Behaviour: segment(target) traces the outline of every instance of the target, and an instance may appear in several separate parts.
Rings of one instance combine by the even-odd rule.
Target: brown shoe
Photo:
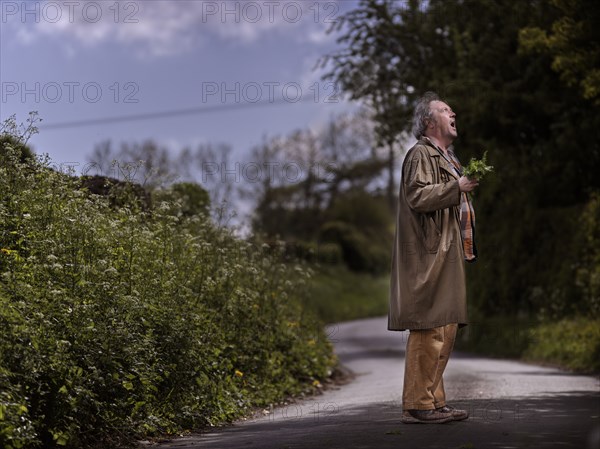
[[[467,411],[454,408],[454,407],[447,405],[445,405],[445,406],[434,409],[438,412],[445,413],[450,413],[454,421],[458,421],[468,419],[469,415]]]
[[[444,423],[455,420],[454,419],[451,413],[441,412],[437,410],[405,410],[401,418],[401,422],[408,424],[416,423],[435,424]]]

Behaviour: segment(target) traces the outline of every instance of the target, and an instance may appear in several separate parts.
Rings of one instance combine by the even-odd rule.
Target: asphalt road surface
[[[576,375],[560,370],[512,361],[483,358],[453,352],[444,375],[448,404],[469,410],[471,417],[465,421],[440,424],[402,424],[399,420],[402,410],[401,399],[405,348],[407,333],[386,331],[387,317],[340,323],[327,328],[341,363],[355,374],[354,378],[347,384],[328,389],[323,394],[271,410],[264,414],[206,433],[178,438],[150,447],[164,449],[253,449],[448,448],[466,449],[475,448],[557,448],[600,449],[600,378]]]

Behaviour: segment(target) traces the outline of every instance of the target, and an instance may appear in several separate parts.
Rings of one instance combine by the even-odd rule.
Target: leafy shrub
[[[19,160],[23,162],[34,157],[34,154],[30,147],[25,144],[18,136],[14,136],[8,133],[0,134],[0,164],[5,164],[4,155],[9,147],[12,148],[12,152],[17,152]],[[5,151],[5,147],[7,148]]]
[[[530,344],[524,355],[527,360],[542,361],[556,364],[578,372],[595,373],[600,372],[600,321],[587,318],[564,319],[556,323],[548,323],[542,324],[530,331]]]
[[[210,207],[210,200],[208,192],[198,184],[187,182],[180,182],[173,185],[166,189],[161,189],[152,193],[155,200],[160,200],[169,202],[178,207],[180,213],[185,216],[202,215],[208,215]]]
[[[92,176],[82,176],[80,179],[80,187],[93,194],[106,196],[110,199],[110,204],[116,207],[121,207],[127,205],[140,207],[145,210],[151,207],[151,198],[147,191],[139,185],[126,181],[121,181],[117,179],[96,175]]]
[[[339,244],[333,243],[319,243],[317,251],[317,262],[321,263],[334,265],[342,262],[342,250]]]
[[[578,312],[582,315],[596,317],[600,317],[600,192],[594,192],[591,196],[580,218],[581,232],[580,239],[582,240],[581,250],[579,259],[576,264],[576,279],[577,285],[581,290],[582,299]]]
[[[300,240],[298,241],[286,241],[285,247],[286,249],[286,253],[290,259],[294,259],[298,258],[306,261],[310,263],[322,263],[335,265],[341,263],[343,260],[341,247],[335,243],[321,243],[312,241],[310,242]]]
[[[361,273],[349,270],[345,265],[326,265],[322,264],[317,270],[310,283],[310,294],[305,304],[317,312],[322,321],[332,324],[344,321],[385,315],[388,311],[389,299],[389,274],[374,275],[367,273]],[[330,336],[335,337],[336,328],[332,328]]]
[[[0,168],[0,428],[0,446],[9,449],[36,447],[114,447],[148,435],[195,429],[232,420],[253,408],[278,401],[289,395],[313,390],[313,384],[327,376],[335,359],[320,323],[305,310],[302,299],[309,274],[304,267],[283,262],[283,249],[259,248],[235,237],[230,230],[215,226],[205,214],[180,214],[181,202],[155,201],[154,208],[145,210],[134,202],[111,208],[108,198],[83,191],[77,179],[49,169],[49,161],[38,158],[22,160],[15,148],[7,144]]]
[[[341,248],[343,256],[343,260],[350,269],[356,271],[363,271],[373,273],[380,273],[389,268],[389,262],[390,254],[388,249],[374,243],[375,237],[370,235],[366,232],[362,232],[352,225],[339,221],[326,222],[321,229],[321,233],[320,237],[323,242],[337,244]]]
[[[456,344],[457,349],[484,354],[489,356],[519,358],[531,361],[552,364],[578,372],[587,373],[600,372],[600,323],[598,319],[582,317],[565,319],[554,322],[542,322],[507,316],[496,316],[474,319],[467,327],[460,331]]]
[[[483,354],[496,357],[520,358],[530,343],[530,330],[536,326],[538,322],[523,318],[504,315],[482,316],[475,311],[469,321],[469,325],[460,331],[456,343],[456,347],[461,350]]]

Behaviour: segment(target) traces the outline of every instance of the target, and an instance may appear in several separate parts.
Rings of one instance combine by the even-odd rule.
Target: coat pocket
[[[432,253],[436,253],[439,249],[442,233],[439,224],[439,214],[437,210],[436,212],[421,215],[421,224],[423,244],[427,252]]]

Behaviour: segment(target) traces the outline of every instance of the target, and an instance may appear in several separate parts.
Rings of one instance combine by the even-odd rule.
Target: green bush
[[[302,266],[284,263],[283,249],[262,249],[234,237],[232,231],[215,226],[205,214],[180,214],[181,205],[157,201],[152,209],[144,210],[134,202],[114,208],[107,198],[80,190],[77,179],[49,169],[49,162],[35,158],[22,160],[15,148],[7,144],[0,168],[0,398],[0,446],[7,449],[38,447],[114,447],[148,435],[179,432],[227,422],[248,412],[251,408],[279,401],[288,395],[311,391],[328,373],[335,360],[320,323],[302,306],[309,272]]]
[[[338,264],[342,262],[342,250],[339,244],[333,243],[321,243],[317,245],[317,262],[325,264],[333,265]]]
[[[208,215],[210,207],[210,200],[208,192],[198,184],[187,182],[182,182],[171,185],[169,188],[156,190],[153,194],[154,201],[165,201],[175,205],[176,203],[180,209],[176,212],[185,216],[202,215]]]
[[[318,314],[322,321],[330,323],[385,315],[388,311],[389,279],[389,274],[373,275],[366,273],[358,273],[350,270],[344,265],[321,265],[317,270],[310,283],[310,295],[306,302],[307,306]]]
[[[600,192],[594,192],[591,196],[580,218],[581,234],[580,232],[581,245],[581,249],[577,263],[575,265],[576,282],[581,291],[581,300],[577,311],[581,315],[596,317],[600,317]]]
[[[520,358],[530,343],[530,330],[536,326],[537,322],[523,318],[518,318],[510,316],[499,315],[491,317],[480,317],[475,311],[469,321],[469,325],[459,331],[456,343],[457,349],[497,357]]]
[[[343,260],[341,247],[337,244],[333,243],[322,243],[311,241],[311,242],[299,240],[297,241],[285,241],[286,255],[291,259],[301,259],[311,264],[316,264],[321,263],[333,265],[341,263]]]
[[[488,356],[518,358],[534,362],[545,363],[582,373],[600,372],[600,320],[592,318],[584,317],[564,319],[557,322],[542,322],[505,316],[497,316],[472,320],[468,326],[459,332],[456,344],[458,349],[483,354]]]
[[[524,354],[524,358],[528,360],[546,362],[559,365],[578,372],[593,373],[600,373],[600,320],[585,318],[564,319],[556,323],[544,323],[530,330],[530,344]]]
[[[376,237],[371,235],[365,231],[360,231],[352,225],[339,221],[326,222],[321,229],[320,238],[323,242],[328,243],[337,244],[341,248],[344,262],[351,270],[372,273],[382,273],[389,268],[390,250],[374,243]]]

